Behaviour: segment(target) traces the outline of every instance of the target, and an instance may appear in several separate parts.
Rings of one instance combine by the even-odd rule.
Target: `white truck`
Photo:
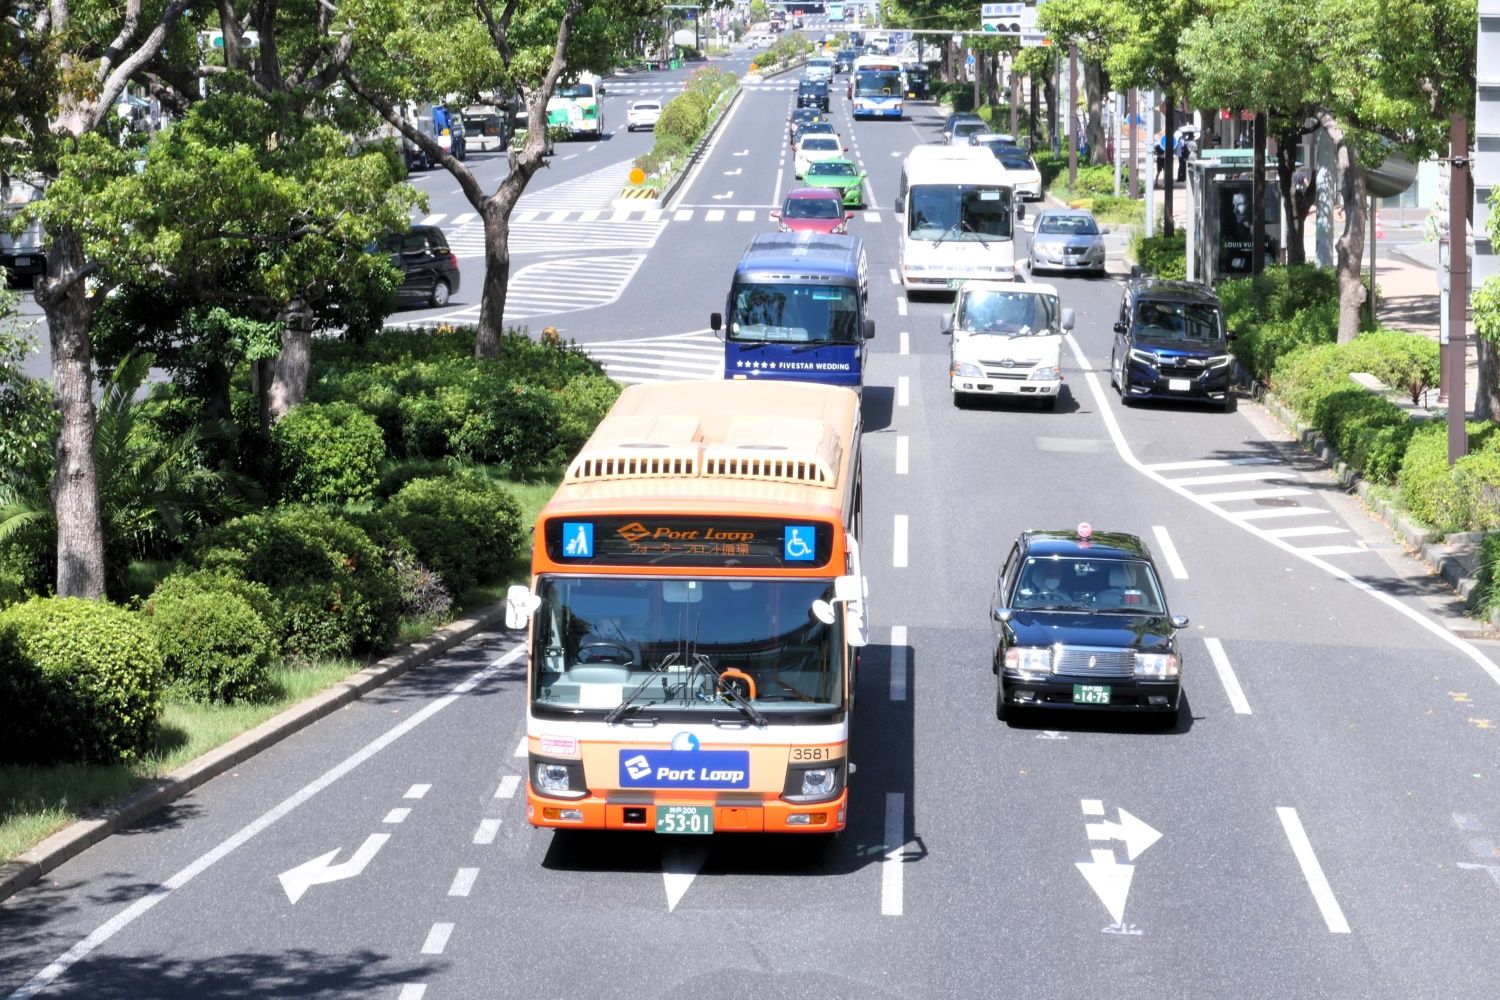
[[[12,176],[0,175],[0,278],[32,278],[46,273],[45,240],[40,221],[33,221],[18,232],[12,230],[11,224],[19,212],[42,197],[43,189],[40,184]]]
[[[964,283],[956,293],[952,311],[942,318],[942,332],[951,337],[950,381],[955,407],[980,396],[1014,396],[1034,399],[1046,409],[1055,409],[1061,392],[1061,344],[1063,333],[1074,328],[1074,309],[1060,309],[1057,289],[1051,284],[975,280]]]

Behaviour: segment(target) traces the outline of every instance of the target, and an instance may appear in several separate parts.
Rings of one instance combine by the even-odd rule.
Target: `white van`
[[[901,189],[893,210],[903,219],[899,248],[899,270],[904,288],[909,291],[957,289],[964,281],[979,278],[1015,280],[1014,227],[1017,210],[1013,189],[1005,171],[988,151],[974,147],[916,147],[902,164]]]
[[[950,381],[955,407],[972,397],[1004,395],[1035,398],[1044,408],[1053,409],[1061,392],[1061,343],[1063,334],[1074,327],[1074,309],[1060,309],[1057,288],[1049,284],[974,280],[964,283],[957,292],[951,312],[942,318],[942,332],[951,337]]]

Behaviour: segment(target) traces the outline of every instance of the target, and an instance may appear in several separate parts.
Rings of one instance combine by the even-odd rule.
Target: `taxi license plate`
[[[656,832],[660,834],[673,834],[704,835],[713,833],[714,811],[712,806],[665,805],[656,807]]]
[[[1074,684],[1073,689],[1073,700],[1075,704],[1107,705],[1111,703],[1111,688],[1107,685],[1090,685]]]
[[[1192,385],[1192,381],[1188,379],[1173,378],[1168,380],[1168,387],[1169,391],[1180,392],[1186,392],[1191,391]]]

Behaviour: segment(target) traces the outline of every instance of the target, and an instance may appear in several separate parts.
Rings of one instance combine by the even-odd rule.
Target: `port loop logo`
[[[749,752],[745,750],[657,750],[623,749],[619,751],[619,783],[622,788],[690,789],[749,789]]]

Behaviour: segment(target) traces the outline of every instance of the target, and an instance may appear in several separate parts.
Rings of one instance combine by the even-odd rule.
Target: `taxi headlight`
[[[979,378],[983,377],[983,371],[977,366],[972,364],[955,362],[952,367],[951,374],[956,377],[975,378]]]
[[[1137,677],[1160,678],[1169,678],[1178,676],[1179,670],[1178,657],[1174,654],[1148,653],[1139,653],[1136,657],[1134,670]]]
[[[832,768],[814,768],[806,770],[802,773],[801,790],[801,795],[809,797],[828,797],[834,792],[836,785],[836,770]]]
[[[1049,366],[1039,366],[1031,371],[1029,378],[1031,380],[1048,381],[1055,380],[1059,377],[1057,368]]]
[[[1137,349],[1133,348],[1129,350],[1130,359],[1155,367],[1158,363],[1158,359],[1156,355],[1152,353]]]
[[[537,762],[534,769],[534,780],[538,790],[545,793],[570,792],[569,775],[569,769],[564,765],[541,762]]]
[[[1049,673],[1052,669],[1052,650],[1044,647],[1021,647],[1013,646],[1006,650],[1005,665],[1007,670],[1018,671],[1026,673]]]

